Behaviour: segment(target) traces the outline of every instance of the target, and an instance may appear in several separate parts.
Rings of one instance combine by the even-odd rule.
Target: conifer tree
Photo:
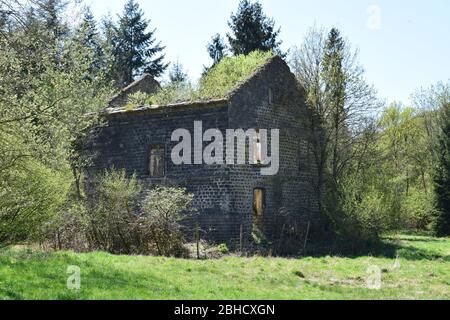
[[[75,41],[76,45],[82,46],[85,53],[89,55],[89,57],[85,57],[92,61],[90,71],[89,69],[90,76],[95,76],[95,74],[101,71],[105,70],[106,65],[104,52],[102,46],[102,40],[99,32],[97,26],[95,19],[89,7],[87,7],[84,12],[83,19],[75,35]]]
[[[342,141],[346,133],[345,120],[347,116],[345,112],[346,77],[343,64],[344,58],[345,43],[339,32],[336,28],[332,28],[329,33],[325,44],[323,62],[322,73],[325,86],[325,101],[330,111],[330,123],[328,125],[330,132],[330,140],[331,144],[330,157],[331,164],[330,169],[333,180],[337,181],[342,160],[342,145],[346,145]]]
[[[282,55],[279,48],[281,41],[277,40],[281,29],[275,29],[275,22],[272,18],[268,18],[263,11],[262,5],[257,1],[253,3],[249,0],[241,0],[238,9],[237,13],[231,15],[231,18],[228,24],[233,34],[227,34],[227,36],[233,55],[244,54],[246,55],[255,50],[266,51],[272,50]]]
[[[59,39],[63,36],[67,35],[69,28],[62,20],[62,14],[67,7],[69,1],[65,0],[43,0],[39,2],[39,15],[43,20],[45,24],[46,29],[50,34],[52,39],[55,40]]]
[[[137,3],[133,0],[128,0],[125,5],[123,13],[119,18],[118,25],[115,29],[115,33],[113,41],[115,62],[115,66],[117,77],[117,85],[124,86],[132,82],[136,77],[146,73],[150,74],[155,77],[159,76],[164,72],[168,65],[163,62],[165,55],[161,53],[165,48],[154,38],[156,29],[147,32],[150,21],[144,18],[144,14]]]
[[[221,61],[226,55],[227,46],[223,39],[220,35],[221,34],[217,33],[212,38],[210,42],[208,43],[207,48],[208,53],[210,57],[213,61],[213,65],[214,65]]]
[[[104,55],[105,71],[105,80],[109,82],[109,83],[116,82],[118,78],[116,71],[116,65],[114,53],[115,24],[111,16],[108,14],[102,18],[100,28],[101,32],[101,36],[102,42],[101,41],[102,51]]]
[[[187,79],[187,75],[184,70],[183,67],[179,61],[176,61],[173,65],[169,73],[169,78],[171,83],[181,83],[186,81]]]

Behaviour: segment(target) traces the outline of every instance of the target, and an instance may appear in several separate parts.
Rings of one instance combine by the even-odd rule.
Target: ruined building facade
[[[305,103],[305,98],[287,64],[280,57],[273,57],[223,99],[180,103],[164,106],[141,107],[132,110],[120,109],[110,109],[105,115],[106,124],[95,139],[90,148],[95,157],[89,171],[91,175],[109,168],[124,169],[130,175],[135,173],[147,188],[159,184],[183,187],[195,194],[194,205],[199,213],[185,223],[189,225],[197,224],[204,233],[202,237],[217,243],[226,243],[237,246],[250,242],[254,233],[271,243],[294,234],[301,237],[305,234],[308,223],[318,221],[318,199],[314,180],[317,175],[311,150],[310,131],[306,121],[310,116]],[[171,159],[171,150],[178,142],[171,141],[172,131],[183,127],[193,133],[195,121],[202,121],[203,130],[213,128],[225,133],[227,129],[279,129],[279,169],[277,175],[261,175],[261,164],[227,165],[224,158],[224,164],[187,164],[175,165]],[[226,141],[222,147],[226,156]]]

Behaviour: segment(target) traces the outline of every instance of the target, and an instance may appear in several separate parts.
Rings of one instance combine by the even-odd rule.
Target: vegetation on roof
[[[200,80],[199,92],[200,98],[221,98],[225,96],[237,86],[245,80],[259,67],[266,63],[273,55],[272,51],[267,52],[255,51],[247,55],[240,55],[232,57],[225,57],[215,66]]]
[[[239,55],[231,57],[226,57],[213,67],[201,78],[196,86],[188,82],[173,82],[165,85],[153,95],[147,96],[140,93],[136,94],[130,96],[126,109],[129,109],[146,104],[151,105],[165,105],[179,102],[205,100],[218,99],[223,98],[241,83],[254,73],[258,68],[266,63],[273,56],[273,52],[267,52],[255,51],[247,55]]]

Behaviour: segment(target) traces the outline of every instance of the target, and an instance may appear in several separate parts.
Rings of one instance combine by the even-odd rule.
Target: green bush
[[[66,176],[60,172],[53,170],[38,162],[33,160],[20,162],[21,165],[10,169],[1,175],[0,184],[0,244],[12,244],[23,241],[40,241],[43,235],[42,230],[47,222],[53,218],[60,207],[64,204],[70,185],[70,176]]]
[[[136,222],[136,212],[137,200],[142,188],[134,175],[128,178],[124,170],[113,170],[106,171],[98,177],[94,187],[94,193],[89,202],[87,219],[89,223],[88,237],[93,248],[107,251],[113,253],[120,253],[127,254],[139,252],[139,248],[141,244]]]
[[[415,229],[426,230],[430,228],[431,224],[436,213],[435,204],[435,197],[433,193],[424,191],[420,189],[412,188],[402,202],[402,206],[401,210],[402,220],[404,224],[404,228],[411,229]]]
[[[222,254],[228,254],[229,252],[229,250],[227,244],[223,243],[221,244],[219,244],[218,249],[218,251]]]
[[[139,225],[144,241],[150,245],[155,247],[159,255],[173,256],[186,256],[187,253],[183,246],[185,242],[182,230],[183,229],[182,222],[192,210],[191,205],[194,195],[189,193],[184,189],[169,187],[161,187],[157,186],[149,191],[141,205],[143,213],[138,220]]]
[[[74,250],[78,252],[84,252],[90,249],[88,238],[89,226],[90,226],[87,214],[87,209],[83,200],[74,200],[72,201],[67,201],[49,221],[43,226],[44,245],[49,245],[56,250]]]
[[[196,94],[191,84],[184,82],[174,82],[164,86],[153,95],[148,98],[147,103],[151,105],[165,105],[179,102],[195,100],[196,98]]]
[[[130,110],[134,109],[138,107],[143,106],[147,103],[151,96],[147,94],[140,91],[138,91],[128,96],[127,101],[127,105],[126,103],[125,109]]]
[[[397,204],[394,197],[391,197],[389,192],[383,189],[383,182],[371,183],[365,179],[367,177],[348,175],[345,179],[336,185],[327,185],[327,190],[325,204],[325,212],[327,217],[341,247],[344,250],[356,251],[362,249],[365,245],[378,241],[381,234],[390,228],[392,217],[392,213],[396,212]],[[368,172],[367,176],[372,176]]]
[[[153,254],[183,257],[187,255],[182,223],[186,216],[193,211],[190,206],[194,196],[179,188],[158,186],[151,189],[146,194],[142,194],[142,188],[135,175],[128,178],[124,170],[111,169],[98,177],[89,200],[85,218],[79,220],[83,225],[78,228],[85,231],[90,244],[90,249],[106,251],[117,254]]]

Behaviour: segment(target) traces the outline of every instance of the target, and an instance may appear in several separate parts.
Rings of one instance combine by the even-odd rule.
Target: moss
[[[147,99],[148,104],[153,105],[165,105],[179,102],[195,100],[195,91],[189,83],[173,83],[167,85],[163,87],[154,94],[150,96],[148,100]]]
[[[203,98],[221,98],[226,96],[231,91],[255,72],[259,67],[263,65],[273,56],[273,52],[265,52],[255,51],[247,55],[240,55],[233,57],[226,57],[209,71],[200,81],[199,96]]]
[[[128,102],[124,107],[124,110],[128,111],[135,110],[137,108],[138,108],[139,105]]]
[[[241,55],[230,57],[226,57],[219,63],[210,69],[200,80],[195,89],[190,83],[177,83],[164,86],[154,94],[149,97],[148,102],[151,105],[165,105],[173,103],[189,101],[217,99],[224,98],[234,89],[238,86],[254,73],[257,69],[266,63],[273,56],[273,52],[265,52],[255,51],[247,55]]]

